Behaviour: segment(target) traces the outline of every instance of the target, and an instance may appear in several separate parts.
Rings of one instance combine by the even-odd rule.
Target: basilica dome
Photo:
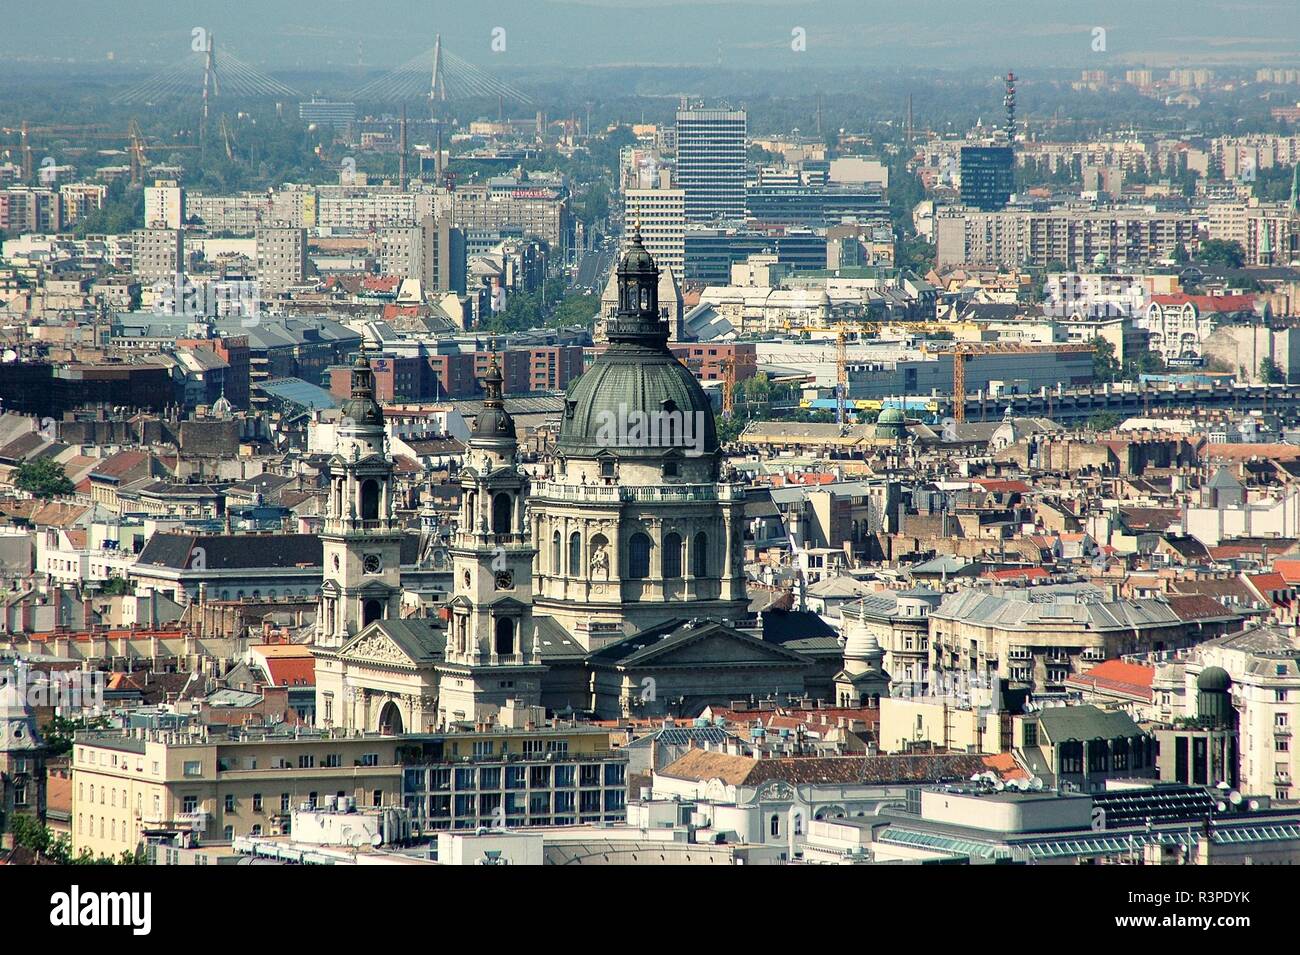
[[[657,304],[658,270],[637,233],[618,266],[619,310],[606,326],[610,345],[568,389],[562,423],[556,446],[559,455],[590,458],[605,450],[621,457],[657,455],[677,445],[706,454],[715,453],[719,447],[713,408],[697,379],[668,349],[669,324],[661,318]],[[645,427],[645,434],[637,435],[638,421]]]

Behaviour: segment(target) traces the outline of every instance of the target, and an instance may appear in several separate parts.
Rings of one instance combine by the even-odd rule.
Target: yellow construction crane
[[[1028,344],[1012,342],[960,342],[932,343],[922,347],[927,354],[948,354],[953,356],[953,417],[957,423],[965,422],[965,362],[972,355],[1004,354],[1069,353],[1091,352],[1095,350],[1091,344]]]
[[[722,363],[723,375],[722,416],[726,419],[732,418],[734,410],[734,404],[736,381],[736,365],[734,357],[729,356],[723,359]]]

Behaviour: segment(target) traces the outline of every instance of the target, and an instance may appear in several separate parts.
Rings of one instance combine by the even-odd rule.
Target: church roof
[[[708,639],[727,638],[749,646],[756,661],[773,662],[777,660],[794,665],[812,665],[810,659],[783,646],[758,639],[724,624],[712,621],[697,622],[674,620],[642,631],[593,652],[588,658],[590,663],[611,665],[623,668],[650,666],[663,662],[675,652],[689,644]],[[734,661],[719,661],[719,665],[731,665]],[[696,667],[709,665],[695,661]]]

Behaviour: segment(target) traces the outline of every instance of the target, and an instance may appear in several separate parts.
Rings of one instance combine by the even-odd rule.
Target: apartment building
[[[549,186],[529,187],[529,183],[519,183],[516,188],[504,189],[489,182],[458,187],[452,195],[448,215],[450,223],[465,230],[506,230],[512,228],[524,236],[541,239],[548,244],[553,253],[557,251],[564,257],[573,242],[573,220],[567,199],[560,190]]]
[[[130,732],[96,733],[77,738],[72,755],[72,835],[74,851],[113,856],[134,850],[148,830],[186,829],[203,839],[227,841],[237,835],[284,834],[293,807],[305,803],[313,805],[328,796],[351,797],[364,806],[398,805],[401,779],[397,756],[400,737],[330,737],[291,731],[234,731],[231,738],[209,737],[200,731],[140,729]]]
[[[272,227],[256,229],[256,276],[259,297],[264,297],[284,292],[303,283],[307,273],[307,241],[305,229],[289,227]]]
[[[174,180],[157,180],[153,186],[145,187],[144,192],[145,209],[144,214],[144,224],[146,228],[181,229],[185,220],[185,196],[183,188]]]
[[[364,807],[403,806],[410,812],[415,831],[476,828],[481,825],[529,826],[622,821],[625,817],[627,755],[611,747],[609,731],[591,727],[523,725],[523,711],[505,727],[429,735],[342,735],[301,732],[299,728],[230,728],[226,737],[197,728],[97,732],[77,737],[72,754],[72,823],[74,852],[114,855],[134,850],[148,832],[185,829],[204,841],[229,841],[235,837],[287,835],[292,809],[342,797]]]
[[[1143,210],[1089,210],[1057,209],[1045,212],[1018,210],[983,212],[968,209],[943,212],[936,217],[937,259],[938,266],[963,264],[996,267],[1018,267],[1028,263],[1041,268],[1057,262],[1069,269],[1090,268],[1101,262],[1115,267],[1144,265],[1170,256],[1179,244],[1190,249],[1197,236],[1198,219],[1191,214],[1155,212]]]
[[[635,225],[641,232],[643,243],[659,268],[671,270],[678,283],[684,277],[686,209],[684,188],[629,188],[625,193],[625,224],[630,231]]]
[[[1110,600],[1101,590],[1086,584],[1023,586],[970,587],[951,596],[930,613],[931,671],[969,671],[1026,684],[1036,693],[1062,693],[1068,678],[1082,673],[1098,662],[1128,654],[1175,650],[1234,628],[1240,618],[1217,603],[1197,596]]]
[[[1261,625],[1210,640],[1196,647],[1183,667],[1184,699],[1196,702],[1197,712],[1184,714],[1197,717],[1204,729],[1236,729],[1239,788],[1245,793],[1270,796],[1279,800],[1294,799],[1300,768],[1297,758],[1300,747],[1293,746],[1295,729],[1300,725],[1300,643],[1288,627]],[[1194,750],[1189,758],[1194,760],[1198,753]],[[1223,700],[1215,705],[1216,694]],[[1208,786],[1219,780],[1209,779]]]
[[[107,187],[101,184],[81,183],[70,183],[60,186],[59,190],[61,209],[61,221],[64,228],[74,225],[103,207],[107,194]]]
[[[145,285],[166,282],[175,282],[184,269],[183,233],[180,229],[160,228],[144,228],[133,232],[132,261],[132,271]]]

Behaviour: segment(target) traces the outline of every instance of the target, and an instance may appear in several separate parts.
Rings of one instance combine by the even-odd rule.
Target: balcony
[[[609,484],[574,485],[550,481],[536,481],[530,487],[530,498],[574,503],[619,504],[626,502],[664,504],[742,500],[744,493],[743,487],[729,484],[707,485],[620,486]]]

